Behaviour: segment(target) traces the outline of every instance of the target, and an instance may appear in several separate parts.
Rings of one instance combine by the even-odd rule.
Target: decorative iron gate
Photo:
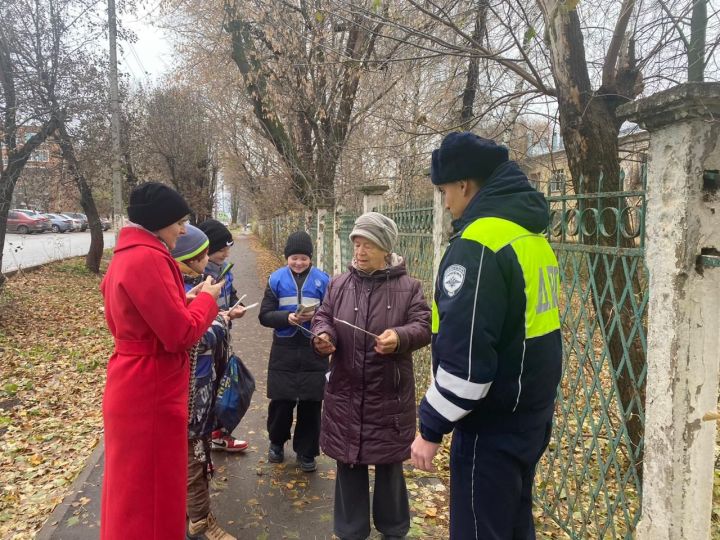
[[[583,194],[581,179],[578,194],[568,193],[547,197],[552,211],[548,237],[558,257],[562,279],[561,319],[563,335],[564,363],[563,376],[559,389],[551,444],[537,471],[535,497],[545,514],[572,538],[581,539],[631,538],[640,517],[642,460],[644,424],[644,392],[646,375],[648,278],[644,260],[645,190]]]

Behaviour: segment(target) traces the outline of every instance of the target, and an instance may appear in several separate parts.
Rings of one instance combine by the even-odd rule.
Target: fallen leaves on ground
[[[105,326],[99,289],[100,278],[85,270],[82,257],[49,265],[39,270],[10,277],[0,292],[0,539],[31,539],[64,496],[102,435],[102,416],[101,405],[107,359],[112,351],[112,339]]]
[[[271,273],[288,263],[263,245],[257,236],[251,235],[249,238],[250,247],[256,256],[257,273],[262,287],[264,288]]]

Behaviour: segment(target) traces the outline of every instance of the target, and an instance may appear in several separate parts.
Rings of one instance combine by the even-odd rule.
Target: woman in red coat
[[[163,184],[145,183],[131,192],[128,213],[131,223],[120,231],[113,258],[101,286],[105,302],[106,321],[115,341],[115,350],[109,360],[103,407],[105,435],[105,464],[102,499],[101,538],[105,540],[166,539],[184,539],[187,462],[187,435],[189,372],[188,349],[199,340],[218,313],[216,301],[222,285],[203,284],[189,304],[180,270],[169,252],[184,229],[190,209],[184,199],[176,192]]]

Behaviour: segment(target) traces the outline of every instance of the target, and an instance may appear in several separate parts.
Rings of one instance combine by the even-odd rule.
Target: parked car
[[[82,224],[81,220],[78,219],[71,216],[67,214],[63,213],[64,214],[57,214],[61,216],[62,216],[66,219],[70,219],[72,223],[73,227],[73,231],[81,231],[82,229]]]
[[[100,217],[103,232],[108,230],[112,227],[112,223],[109,219]]]
[[[20,234],[27,234],[33,232],[43,232],[51,228],[51,224],[49,219],[40,215],[36,215],[33,211],[29,211],[17,209],[13,209],[9,211],[7,222],[7,228],[8,232],[16,232]]]
[[[47,213],[43,215],[50,219],[51,223],[51,230],[56,233],[64,233],[73,230],[73,226],[71,218],[66,218],[58,214]]]
[[[88,219],[86,215],[82,213],[72,212],[65,212],[64,215],[68,216],[74,219],[80,220],[81,224],[81,231],[87,230],[89,224]]]

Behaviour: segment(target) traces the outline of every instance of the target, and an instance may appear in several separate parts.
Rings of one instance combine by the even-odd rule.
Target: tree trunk
[[[81,205],[88,219],[91,237],[91,243],[85,260],[86,268],[95,274],[99,274],[104,245],[102,226],[90,186],[80,168],[74,149],[73,142],[66,129],[64,122],[61,122],[58,128],[58,143],[60,147],[62,156],[68,165],[72,176],[78,188],[81,198]]]
[[[693,5],[691,20],[691,33],[688,53],[688,82],[703,82],[704,78],[707,17],[707,0],[696,0]]]
[[[17,124],[16,126],[13,110],[5,113],[5,119],[3,124],[5,128],[4,139],[9,164],[3,169],[0,161],[0,269],[2,268],[3,252],[7,229],[7,220],[14,190],[18,180],[30,156],[35,149],[46,140],[49,135],[54,132],[58,125],[59,118],[54,116],[42,126],[40,130],[28,140],[19,151],[16,147]],[[0,272],[0,287],[5,283],[5,276]],[[4,64],[0,63],[0,68]]]
[[[471,57],[468,62],[468,71],[465,86],[462,97],[462,104],[460,114],[460,124],[463,129],[470,129],[469,124],[474,115],[473,110],[477,92],[479,69],[480,54]],[[486,28],[488,5],[488,0],[477,0],[476,15],[475,24],[472,38],[476,43],[480,43],[486,33]]]
[[[12,178],[6,169],[0,175],[0,268],[2,267],[3,255],[3,251],[7,229],[7,221],[13,193],[17,178]],[[0,272],[0,287],[4,284],[6,277]]]
[[[81,205],[88,219],[89,226],[91,237],[91,243],[85,261],[86,267],[95,274],[99,274],[104,247],[104,242],[103,231],[96,205],[90,188],[85,179],[84,175],[79,175],[76,179],[81,196]]]
[[[231,216],[230,216],[232,224],[236,224],[239,223],[239,212],[241,204],[241,196],[239,187],[234,182],[231,186],[230,195],[230,210]],[[246,223],[242,223],[243,225]]]
[[[630,440],[638,474],[642,479],[642,465],[643,453],[641,444],[644,432],[641,413],[645,403],[645,381],[638,380],[647,360],[640,337],[636,333],[633,339],[628,339],[641,313],[635,313],[628,295],[641,293],[642,286],[637,272],[631,276],[625,276],[621,255],[607,255],[599,253],[595,255],[597,263],[592,272],[597,294],[592,295],[596,313],[602,326],[609,357],[615,373],[622,411]],[[621,191],[618,139],[619,131],[616,127],[614,111],[604,106],[601,100],[596,100],[595,104],[589,104],[581,124],[573,123],[576,118],[563,118],[562,104],[560,108],[561,126],[575,193],[591,193]],[[584,236],[583,241],[586,245],[615,248],[636,248],[635,241],[620,235],[620,239],[595,234]],[[588,199],[578,203],[579,207],[601,209],[611,201],[602,198]],[[605,212],[605,229],[611,231],[621,223],[612,223],[612,218]],[[620,212],[626,207],[626,200],[612,199]],[[627,288],[625,300],[619,305]],[[593,151],[582,151],[590,147]]]
[[[605,82],[616,85],[602,88],[596,93],[591,88],[579,18],[575,10],[554,0],[538,0],[546,21],[546,34],[557,92],[561,129],[575,194],[621,191],[618,139],[620,123],[615,116],[616,106],[634,97],[638,87],[631,42],[627,65],[618,67]],[[621,306],[617,304],[627,288],[634,295],[642,290],[638,274],[626,277],[620,256],[596,253],[595,267],[590,268],[597,292],[592,297],[596,313],[603,328],[603,336],[615,375],[620,398],[621,414],[627,429],[638,476],[642,478],[643,449],[641,445],[644,432],[641,414],[645,401],[645,381],[638,382],[646,361],[641,341],[637,335],[627,345],[622,342],[630,335],[638,316],[627,299]],[[583,244],[606,248],[635,248],[635,241],[620,235],[620,240],[597,234],[583,236]],[[578,201],[578,207],[599,209],[606,201],[599,197]],[[605,212],[606,227],[612,230],[611,217]],[[617,206],[621,212],[627,202],[619,197]],[[608,61],[614,66],[617,59],[611,56]],[[623,33],[621,27],[615,33]]]

